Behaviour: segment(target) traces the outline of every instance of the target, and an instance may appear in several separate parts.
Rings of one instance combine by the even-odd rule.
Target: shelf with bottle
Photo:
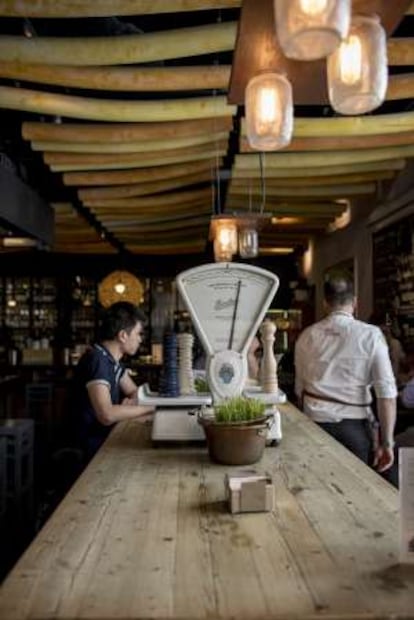
[[[4,298],[3,302],[4,308],[4,328],[12,330],[12,338],[16,346],[23,346],[25,335],[22,330],[29,330],[31,325],[30,298],[30,278],[10,278],[8,277],[4,279]]]
[[[94,279],[77,275],[72,279],[70,291],[71,296],[70,300],[71,304],[70,313],[70,329],[71,335],[70,340],[75,344],[88,344],[96,339],[96,334],[98,318],[97,299],[97,285]]]
[[[373,285],[374,309],[395,316],[396,326],[403,344],[414,339],[414,216],[410,216],[390,226],[374,235],[373,240]]]

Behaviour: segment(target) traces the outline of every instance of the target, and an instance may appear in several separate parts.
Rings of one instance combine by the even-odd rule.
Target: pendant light
[[[100,302],[104,307],[108,307],[114,303],[121,301],[126,301],[138,305],[143,302],[144,292],[144,287],[141,281],[134,275],[127,271],[117,270],[109,274],[99,283],[98,290],[98,297]]]
[[[214,258],[216,262],[230,262],[235,254],[237,253],[238,246],[237,223],[236,219],[230,216],[217,216],[212,219],[214,241],[213,245],[214,251]]]
[[[332,107],[341,114],[356,115],[372,111],[384,102],[388,81],[386,35],[377,16],[361,16],[353,17],[349,34],[337,50],[329,57],[327,67],[329,96]]]
[[[290,83],[284,75],[276,73],[262,73],[255,76],[248,82],[245,95],[246,119],[246,131],[248,140],[251,147],[261,151],[276,150],[287,146],[291,141],[293,129],[293,107],[292,88]]]
[[[258,233],[256,229],[253,225],[246,225],[246,227],[241,227],[239,233],[239,253],[242,258],[255,258],[258,254],[259,248],[258,237]]]
[[[351,0],[274,0],[274,11],[278,41],[285,55],[290,58],[298,60],[314,60],[322,58],[332,53],[346,36],[349,29],[351,10]]]

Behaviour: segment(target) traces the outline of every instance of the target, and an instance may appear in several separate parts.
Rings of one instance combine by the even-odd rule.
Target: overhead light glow
[[[259,254],[266,255],[280,255],[289,254],[294,252],[294,247],[282,246],[278,247],[259,248]]]
[[[263,73],[253,77],[249,82],[246,88],[245,98],[246,114],[246,131],[248,140],[251,147],[260,151],[276,150],[287,146],[291,141],[293,129],[293,108],[292,87],[285,76],[275,73]]]
[[[388,84],[388,71],[386,34],[377,16],[364,16],[360,15],[353,18],[348,38],[342,42],[338,49],[329,57],[327,62],[329,99],[333,108],[341,114],[358,115],[372,111],[382,104],[385,98]]]
[[[351,0],[274,0],[274,12],[276,23],[277,38],[285,55],[290,58],[297,60],[314,60],[326,57],[333,52],[348,34],[351,14]]]
[[[11,248],[37,247],[37,240],[25,237],[6,237],[2,241],[4,247]]]
[[[120,282],[119,282],[114,285],[114,289],[118,294],[122,295],[124,294],[126,289],[126,285],[124,283]]]

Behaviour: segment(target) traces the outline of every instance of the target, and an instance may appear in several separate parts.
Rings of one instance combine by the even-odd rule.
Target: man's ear
[[[119,333],[118,331],[118,335],[117,337],[120,342],[123,343],[127,340],[128,336],[128,335],[127,331],[123,329],[122,331],[121,329]]]

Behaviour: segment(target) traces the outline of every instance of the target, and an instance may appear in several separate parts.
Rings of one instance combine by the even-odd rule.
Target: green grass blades
[[[215,406],[215,418],[217,422],[227,422],[250,421],[265,416],[266,404],[256,399],[249,399],[241,396],[231,398],[230,398]]]

